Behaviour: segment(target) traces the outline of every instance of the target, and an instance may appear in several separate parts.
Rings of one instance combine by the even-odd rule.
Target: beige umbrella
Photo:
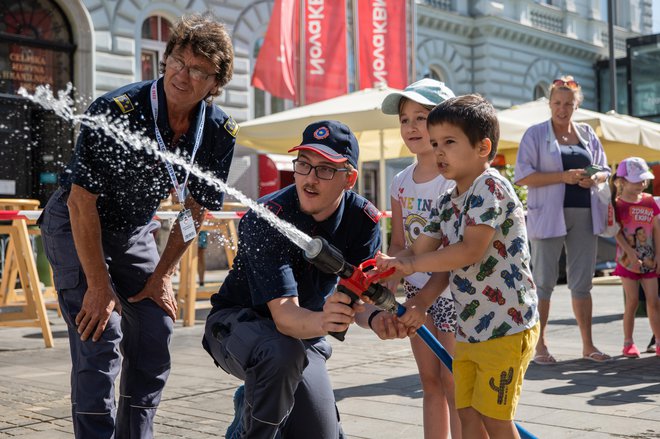
[[[382,114],[381,103],[388,94],[401,91],[383,86],[377,89],[366,89],[312,104],[295,108],[242,123],[237,139],[238,144],[267,152],[284,153],[300,142],[303,130],[309,124],[318,120],[331,119],[343,122],[355,133],[360,145],[360,164],[365,161],[379,160],[379,209],[386,210],[387,191],[385,179],[385,159],[411,156],[400,137],[398,116]],[[385,228],[383,224],[383,241],[385,244]]]
[[[592,126],[602,143],[609,163],[617,163],[626,157],[635,156],[641,157],[648,161],[655,161],[660,160],[660,124],[625,115],[610,113],[606,114],[579,108],[573,114],[573,121],[587,123]],[[498,118],[500,122],[502,148],[508,163],[515,163],[516,154],[518,145],[525,131],[530,126],[548,120],[551,115],[547,98],[542,98],[538,100],[514,106],[498,113]]]
[[[366,89],[312,104],[288,110],[242,123],[237,140],[238,144],[268,152],[285,153],[292,147],[299,144],[303,130],[310,123],[324,119],[338,120],[349,126],[359,140],[361,161],[379,160],[381,155],[381,131],[385,158],[400,157],[404,151],[409,155],[400,137],[398,117],[384,114],[380,110],[383,99],[391,93],[401,91],[383,86],[377,89]]]

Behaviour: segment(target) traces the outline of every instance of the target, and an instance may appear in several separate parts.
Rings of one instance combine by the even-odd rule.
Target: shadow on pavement
[[[59,331],[52,331],[52,334],[53,338],[58,339],[63,339],[68,338],[68,331],[66,330],[61,330]],[[32,339],[39,339],[43,338],[43,336],[41,332],[36,332],[32,333],[23,335],[23,338]]]
[[[611,314],[607,315],[594,316],[592,319],[592,324],[604,324],[623,320],[623,314]],[[577,326],[577,321],[573,318],[568,318],[566,319],[561,319],[549,320],[548,323],[550,325],[556,325]]]
[[[525,381],[546,381],[547,385],[540,393],[554,395],[583,395],[588,398],[587,404],[594,406],[612,406],[636,403],[655,403],[654,397],[660,392],[660,359],[654,355],[648,354],[638,359],[629,359],[621,356],[615,357],[613,361],[598,363],[582,359],[559,362],[553,365],[541,366],[531,363],[525,377]]]
[[[397,395],[415,399],[422,398],[421,386],[418,374],[409,375],[392,378],[388,378],[381,382],[371,384],[335,389],[334,392],[336,401],[340,401],[346,398],[379,396],[384,395]]]

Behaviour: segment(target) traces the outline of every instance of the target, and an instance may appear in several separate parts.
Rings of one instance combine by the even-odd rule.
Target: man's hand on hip
[[[148,298],[152,300],[157,304],[175,321],[177,313],[178,306],[172,286],[170,275],[161,276],[151,275],[147,281],[143,289],[136,295],[129,298],[128,300],[131,304]]]

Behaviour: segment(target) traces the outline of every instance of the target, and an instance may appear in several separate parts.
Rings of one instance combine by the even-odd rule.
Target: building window
[[[598,111],[605,113],[613,109],[610,99],[610,71],[609,60],[598,61],[596,65],[598,92]],[[628,114],[627,72],[626,59],[617,59],[616,68],[616,93],[617,107],[616,109],[619,114]]]
[[[608,22],[608,16],[609,18],[608,11],[608,0],[600,0],[600,12],[601,20],[605,22]]]
[[[163,58],[167,42],[170,36],[171,22],[165,18],[160,16],[150,16],[142,23],[141,38],[140,67],[142,80],[156,79],[159,75],[159,63]]]
[[[621,2],[617,0],[612,0],[612,20],[614,25],[625,28],[629,26],[629,10],[630,6],[629,2]],[[601,16],[602,21],[608,22],[608,6],[609,0],[600,0]]]
[[[544,97],[549,99],[549,86],[547,83],[543,82],[539,82],[534,88],[533,93],[533,100],[537,100]]]
[[[256,118],[283,111],[285,109],[294,107],[292,101],[279,98],[272,95],[268,92],[252,86],[253,92],[253,108],[254,112],[253,117]],[[264,41],[264,37],[259,37],[254,44],[252,64],[254,66],[259,52]]]
[[[75,49],[71,29],[61,9],[50,0],[23,0],[19,2],[11,2],[1,1],[0,24],[0,93],[13,94],[21,87],[32,93],[38,85],[47,84],[54,90],[61,90],[66,88],[67,83],[72,81],[72,56]]]
[[[435,65],[430,65],[424,75],[424,78],[428,78],[436,80],[441,82],[446,83],[445,76],[442,70],[439,66]]]

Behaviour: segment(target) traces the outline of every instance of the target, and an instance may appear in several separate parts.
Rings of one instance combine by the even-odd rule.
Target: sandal
[[[535,355],[532,361],[534,363],[538,365],[546,365],[557,364],[557,360],[549,353],[545,353],[547,354],[539,354]]]
[[[612,358],[608,355],[599,351],[595,351],[583,356],[583,360],[584,359],[596,362],[607,362],[612,360]]]

